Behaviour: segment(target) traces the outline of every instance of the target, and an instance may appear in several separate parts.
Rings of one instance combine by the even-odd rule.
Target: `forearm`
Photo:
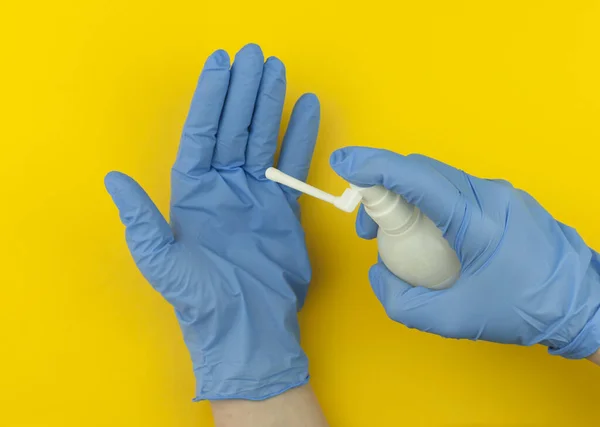
[[[595,352],[595,353],[588,357],[588,360],[600,366],[600,348],[599,350]]]
[[[292,389],[282,394],[263,401],[233,400],[212,401],[211,406],[216,427],[327,427],[327,423],[312,389],[309,384]]]

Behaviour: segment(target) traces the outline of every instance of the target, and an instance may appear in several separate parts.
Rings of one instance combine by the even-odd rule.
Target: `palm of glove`
[[[241,168],[220,171],[213,169],[193,179],[174,169],[172,175],[172,192],[171,223],[179,248],[174,249],[182,259],[170,279],[177,283],[165,288],[174,289],[172,293],[167,291],[162,294],[180,311],[179,315],[185,320],[186,310],[201,311],[193,316],[207,316],[214,307],[206,301],[217,301],[229,306],[227,310],[221,310],[223,318],[214,318],[214,322],[230,322],[235,320],[235,313],[256,308],[253,318],[267,316],[265,304],[274,298],[278,301],[271,309],[276,311],[283,307],[299,310],[304,302],[310,279],[311,271],[304,239],[304,234],[297,215],[298,205],[295,196],[284,192],[277,184],[261,179],[256,179]],[[197,289],[186,292],[186,286],[193,286]]]
[[[299,344],[297,312],[303,305],[311,275],[311,271],[299,217],[298,194],[267,180],[264,175],[267,168],[273,165],[285,95],[285,68],[277,58],[270,58],[265,62],[258,46],[248,45],[239,52],[231,68],[226,52],[217,51],[207,60],[194,95],[171,176],[171,208],[169,225],[140,186],[124,174],[112,173],[106,177],[106,185],[117,206],[126,229],[127,243],[139,269],[156,290],[174,307],[193,361],[197,380],[197,399],[238,398],[261,399],[307,380],[307,360]],[[278,167],[301,180],[306,179],[318,131],[319,103],[314,95],[305,95],[296,103],[282,146]]]

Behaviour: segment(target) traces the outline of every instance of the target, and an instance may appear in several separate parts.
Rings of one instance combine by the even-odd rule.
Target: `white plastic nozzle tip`
[[[352,212],[362,200],[361,193],[350,188],[346,189],[342,195],[338,197],[323,191],[301,181],[282,172],[275,168],[271,167],[266,170],[265,174],[266,178],[270,180],[286,186],[332,204],[339,209],[345,212]]]

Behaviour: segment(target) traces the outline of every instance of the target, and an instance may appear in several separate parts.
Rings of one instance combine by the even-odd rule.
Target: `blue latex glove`
[[[307,358],[300,345],[297,312],[303,305],[311,277],[311,270],[299,217],[298,194],[267,180],[264,175],[266,168],[273,165],[286,89],[285,68],[280,60],[271,57],[265,63],[259,46],[249,44],[238,53],[231,69],[228,54],[218,50],[207,59],[197,86],[183,131],[177,159],[172,169],[170,225],[164,218],[143,189],[129,177],[113,171],[105,179],[106,186],[120,212],[120,217],[126,228],[126,240],[138,268],[155,289],[174,307],[191,357],[197,381],[196,400],[240,399],[261,400],[306,383],[308,379]],[[306,180],[319,126],[320,108],[316,96],[308,94],[300,98],[293,111],[283,144],[278,167],[298,179]]]
[[[508,182],[480,179],[432,159],[417,155],[404,156],[384,150],[351,147],[336,151],[331,158],[331,164],[337,173],[350,182],[361,186],[381,185],[401,195],[435,222],[458,255],[462,265],[461,277],[450,289],[435,291],[420,287],[412,287],[395,276],[380,262],[371,268],[369,276],[373,288],[389,317],[410,327],[448,337],[528,345],[540,343],[549,347],[551,353],[570,358],[582,358],[593,354],[600,346],[600,260],[597,253],[590,249],[573,229],[558,222],[528,194],[514,188]],[[357,218],[357,232],[362,238],[370,239],[376,237],[377,225],[361,209]]]

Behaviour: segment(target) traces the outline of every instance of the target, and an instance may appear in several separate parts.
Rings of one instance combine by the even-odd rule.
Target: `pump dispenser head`
[[[362,202],[367,212],[378,224],[384,230],[391,233],[401,230],[414,219],[415,211],[414,207],[408,204],[398,195],[380,186],[362,187],[352,184],[345,190],[341,196],[335,196],[307,184],[282,172],[275,168],[269,167],[265,174],[268,179],[279,183],[332,204],[339,209],[349,213],[354,211],[358,205]]]
[[[370,187],[361,187],[350,183],[350,188],[354,191],[360,194],[362,202],[368,205],[373,205],[377,204],[383,200],[388,192],[385,188],[380,186]]]

